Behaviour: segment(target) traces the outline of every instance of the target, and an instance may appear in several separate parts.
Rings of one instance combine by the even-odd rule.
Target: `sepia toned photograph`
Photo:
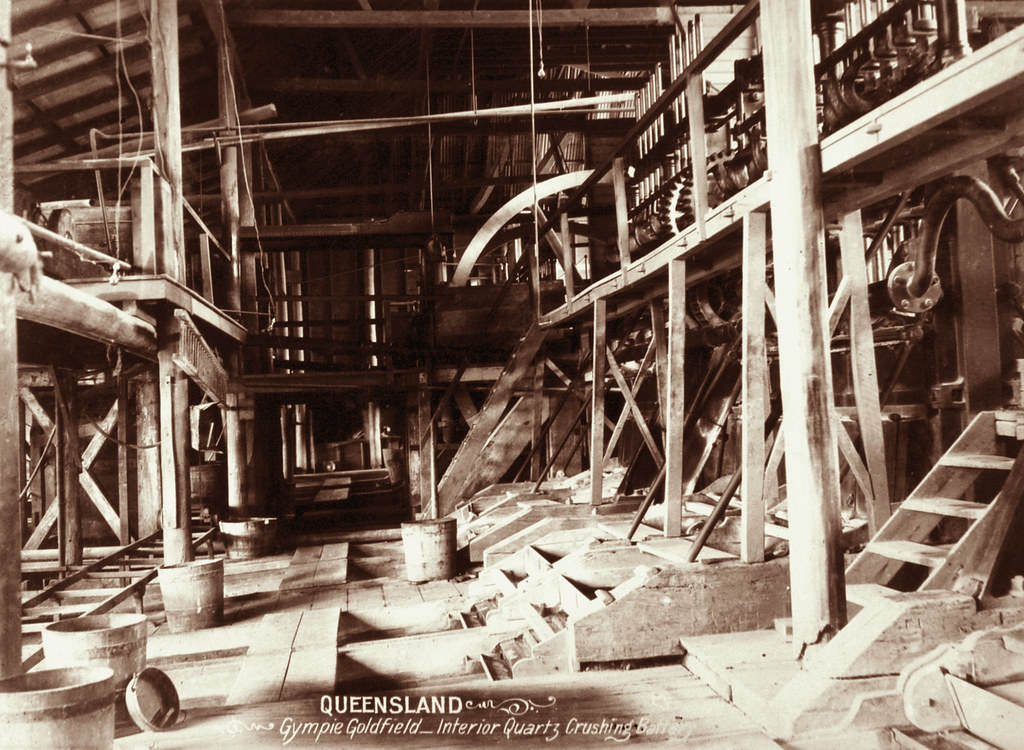
[[[0,750],[185,750],[324,747],[407,750],[649,747],[690,750],[1024,750],[1024,0],[448,0],[0,0]]]

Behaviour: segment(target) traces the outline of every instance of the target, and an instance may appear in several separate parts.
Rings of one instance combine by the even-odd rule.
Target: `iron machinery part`
[[[910,288],[917,266],[916,261],[907,261],[896,266],[890,275],[888,281],[888,292],[895,308],[901,312],[910,313],[922,313],[933,309],[943,295],[941,281],[938,275],[933,273],[928,286],[922,294],[912,294]]]
[[[1004,242],[1021,242],[1024,238],[1024,218],[1016,220],[1007,215],[999,198],[988,184],[973,176],[961,175],[942,179],[938,188],[926,202],[921,233],[910,245],[914,256],[910,262],[912,274],[905,282],[906,300],[913,306],[913,299],[926,297],[934,283],[936,258],[942,228],[950,211],[958,200],[966,199],[971,202],[992,234]],[[1020,185],[1009,161],[995,164],[1008,183]],[[897,285],[892,281],[901,267],[897,267],[890,278],[890,296]],[[904,298],[893,297],[894,304],[901,308]]]
[[[685,172],[678,175],[669,182],[659,201],[658,212],[659,222],[666,227],[666,231],[674,234],[682,232],[695,221],[692,178]]]

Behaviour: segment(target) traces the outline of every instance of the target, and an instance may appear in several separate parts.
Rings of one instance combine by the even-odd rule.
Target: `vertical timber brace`
[[[764,0],[761,6],[767,133],[772,185],[771,202],[781,389],[785,429],[787,483],[801,488],[801,492],[790,494],[791,555],[802,564],[790,566],[794,650],[802,655],[807,647],[827,640],[845,624],[846,610],[842,556],[839,546],[839,478],[827,317],[824,228],[821,206],[821,174],[818,138],[810,5],[802,0]]]
[[[665,398],[666,423],[665,464],[665,508],[664,531],[665,537],[677,537],[681,535],[681,525],[683,486],[684,480],[685,396],[686,282],[686,262],[680,257],[669,262],[668,277],[668,335]]]
[[[596,506],[602,504],[603,486],[603,470],[605,415],[605,389],[607,334],[607,303],[603,297],[593,303],[593,322],[591,354],[592,358],[592,373],[590,438],[591,504]]]

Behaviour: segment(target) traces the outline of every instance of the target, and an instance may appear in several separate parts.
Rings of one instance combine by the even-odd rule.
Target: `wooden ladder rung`
[[[936,497],[924,497],[922,498],[909,498],[902,503],[899,510],[906,510],[971,519],[979,519],[988,507],[987,504],[959,499]]]
[[[905,540],[872,541],[866,546],[867,551],[890,559],[897,560],[932,568],[940,566],[946,560],[952,545],[928,545]]]
[[[1014,459],[1002,456],[983,454],[949,453],[940,458],[940,465],[951,468],[984,469],[1009,471],[1013,467]]]

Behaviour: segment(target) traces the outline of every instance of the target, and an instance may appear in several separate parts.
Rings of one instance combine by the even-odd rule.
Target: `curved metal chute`
[[[487,248],[489,244],[501,229],[521,212],[532,207],[534,200],[534,187],[531,186],[511,199],[494,213],[476,233],[462,254],[449,285],[454,286],[464,286],[468,281],[474,267]],[[558,176],[537,184],[536,189],[536,196],[538,200],[578,187],[589,177],[593,170],[582,170]]]

